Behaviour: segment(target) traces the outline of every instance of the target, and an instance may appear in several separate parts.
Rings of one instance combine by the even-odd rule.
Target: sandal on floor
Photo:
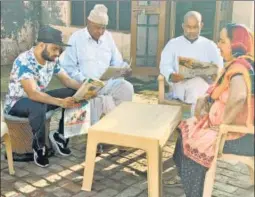
[[[163,184],[166,185],[180,185],[181,183],[181,178],[177,175],[173,177],[171,177],[171,178],[167,180],[163,180]]]

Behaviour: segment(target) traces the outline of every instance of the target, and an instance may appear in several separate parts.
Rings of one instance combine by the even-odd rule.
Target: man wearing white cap
[[[62,66],[72,78],[80,82],[81,82],[88,78],[93,78],[100,79],[100,78],[109,66],[127,66],[127,63],[124,62],[120,53],[118,50],[110,32],[106,31],[106,27],[109,19],[107,14],[108,10],[103,4],[96,4],[87,19],[87,27],[77,31],[72,34],[68,42],[71,46],[64,51],[60,58],[60,62]],[[102,114],[106,114],[123,101],[131,101],[134,93],[133,85],[122,78],[118,78],[113,80],[108,81],[107,85],[99,92],[96,99],[91,100],[92,110],[92,123],[96,122]],[[123,78],[131,74],[131,68],[127,72],[123,73]]]

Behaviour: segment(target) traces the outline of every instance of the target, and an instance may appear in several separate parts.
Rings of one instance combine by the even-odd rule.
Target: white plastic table
[[[117,107],[89,129],[88,136],[84,174],[82,190],[91,191],[94,171],[97,146],[100,143],[110,144],[119,146],[123,146],[141,149],[147,153],[148,165],[148,191],[149,197],[162,197],[162,181],[161,177],[162,171],[162,149],[182,118],[182,111],[180,106],[145,104],[130,102],[124,102]]]

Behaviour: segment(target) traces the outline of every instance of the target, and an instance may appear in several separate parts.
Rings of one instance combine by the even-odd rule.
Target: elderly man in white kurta
[[[88,78],[100,79],[100,78],[109,66],[127,66],[127,63],[124,62],[120,53],[118,50],[110,32],[106,31],[106,27],[108,22],[107,8],[101,4],[97,4],[91,11],[87,21],[87,27],[77,31],[72,34],[68,42],[71,46],[64,51],[60,58],[60,62],[63,67],[72,78],[80,82],[81,82]],[[123,101],[131,101],[134,91],[132,84],[121,78],[109,80],[106,85],[98,94],[96,98],[91,100],[91,116],[92,124],[98,121],[101,115],[109,112]],[[126,76],[131,73],[122,73]]]
[[[218,65],[219,69],[223,68],[223,60],[217,47],[214,42],[204,37],[200,36],[200,31],[203,26],[201,14],[194,11],[189,11],[184,17],[184,21],[182,25],[184,31],[184,35],[173,39],[169,41],[163,50],[161,56],[160,69],[160,73],[163,74],[166,79],[172,88],[172,91],[167,95],[170,95],[171,99],[178,99],[186,103],[191,104],[195,104],[198,97],[203,95],[207,90],[209,86],[208,82],[201,77],[196,77],[192,79],[185,80],[182,75],[178,74],[179,63],[178,62],[178,57],[183,57],[192,58],[201,61],[205,62],[214,63]]]

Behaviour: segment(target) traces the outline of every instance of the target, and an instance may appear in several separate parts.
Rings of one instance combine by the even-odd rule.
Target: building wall
[[[8,65],[12,64],[15,58],[22,52],[28,49],[33,45],[34,39],[34,35],[37,34],[38,26],[38,9],[35,7],[36,3],[25,1],[24,3],[20,1],[13,1],[11,2],[1,2],[1,65]],[[19,12],[15,11],[19,8]]]
[[[10,2],[2,3],[1,10],[1,17],[3,22],[1,24],[1,65],[8,65],[12,64],[15,58],[22,52],[30,48],[33,44],[36,38],[37,33],[38,29],[38,23],[42,24],[49,24],[59,29],[63,32],[64,40],[67,42],[71,34],[75,31],[84,27],[72,27],[70,24],[70,2],[64,1],[43,1],[34,5],[32,2],[27,1],[23,4],[22,2]],[[130,33],[126,33],[111,31],[116,44],[124,58],[124,59],[130,60],[130,47],[131,37]],[[21,10],[20,12],[16,12],[17,8]],[[36,13],[40,11],[40,14]]]
[[[1,10],[2,21],[1,26],[2,33],[1,40],[1,65],[7,65],[12,63],[19,53],[31,47],[36,37],[37,25],[38,20],[42,24],[49,24],[56,25],[56,27],[62,29],[64,35],[64,39],[67,41],[72,32],[83,27],[72,27],[70,24],[70,2],[66,1],[42,1],[41,14],[41,20],[39,20],[37,13],[39,10],[39,6],[31,5],[34,3],[26,1],[24,4],[21,2],[8,2],[2,3]],[[254,31],[254,2],[248,1],[235,1],[233,7],[232,21],[238,23],[242,23],[246,25]],[[127,33],[112,31],[113,37],[121,53],[125,59],[130,59],[130,49],[131,37],[130,33]],[[3,35],[3,30],[7,29],[7,35]],[[21,12],[14,11],[17,7],[20,8]],[[13,10],[12,12],[9,10]]]
[[[64,1],[58,1],[52,2],[46,1],[42,3],[43,7],[43,10],[42,15],[43,23],[53,24],[52,25],[52,26],[62,31],[64,41],[67,42],[72,33],[80,29],[85,28],[83,27],[76,27],[71,25],[70,23],[71,19],[70,6],[70,2]],[[126,33],[113,31],[109,31],[112,33],[113,38],[115,41],[118,48],[124,59],[130,60],[130,49],[131,37],[130,33]],[[53,13],[55,13],[56,14],[51,16],[53,17],[48,17]]]
[[[118,48],[124,59],[129,60],[130,58],[130,46],[131,38],[130,34],[118,32],[111,31],[113,38],[115,41]],[[68,42],[69,37],[73,34],[72,33],[82,28],[83,27],[62,26],[56,25],[52,25],[53,27],[62,31],[63,39],[66,42]]]
[[[67,22],[67,8],[68,2],[58,1],[42,1],[41,6],[41,23],[44,24],[48,25],[49,24],[56,25],[60,25],[65,26]]]
[[[18,37],[14,39],[12,38],[1,38],[1,65],[10,65],[19,54],[24,51],[30,48],[33,44],[33,35],[31,32],[32,28],[32,24],[28,21],[26,21],[23,27],[22,27],[18,33]]]
[[[254,2],[252,1],[234,1],[233,6],[232,21],[236,23],[239,23],[244,24],[253,31],[254,31]]]

